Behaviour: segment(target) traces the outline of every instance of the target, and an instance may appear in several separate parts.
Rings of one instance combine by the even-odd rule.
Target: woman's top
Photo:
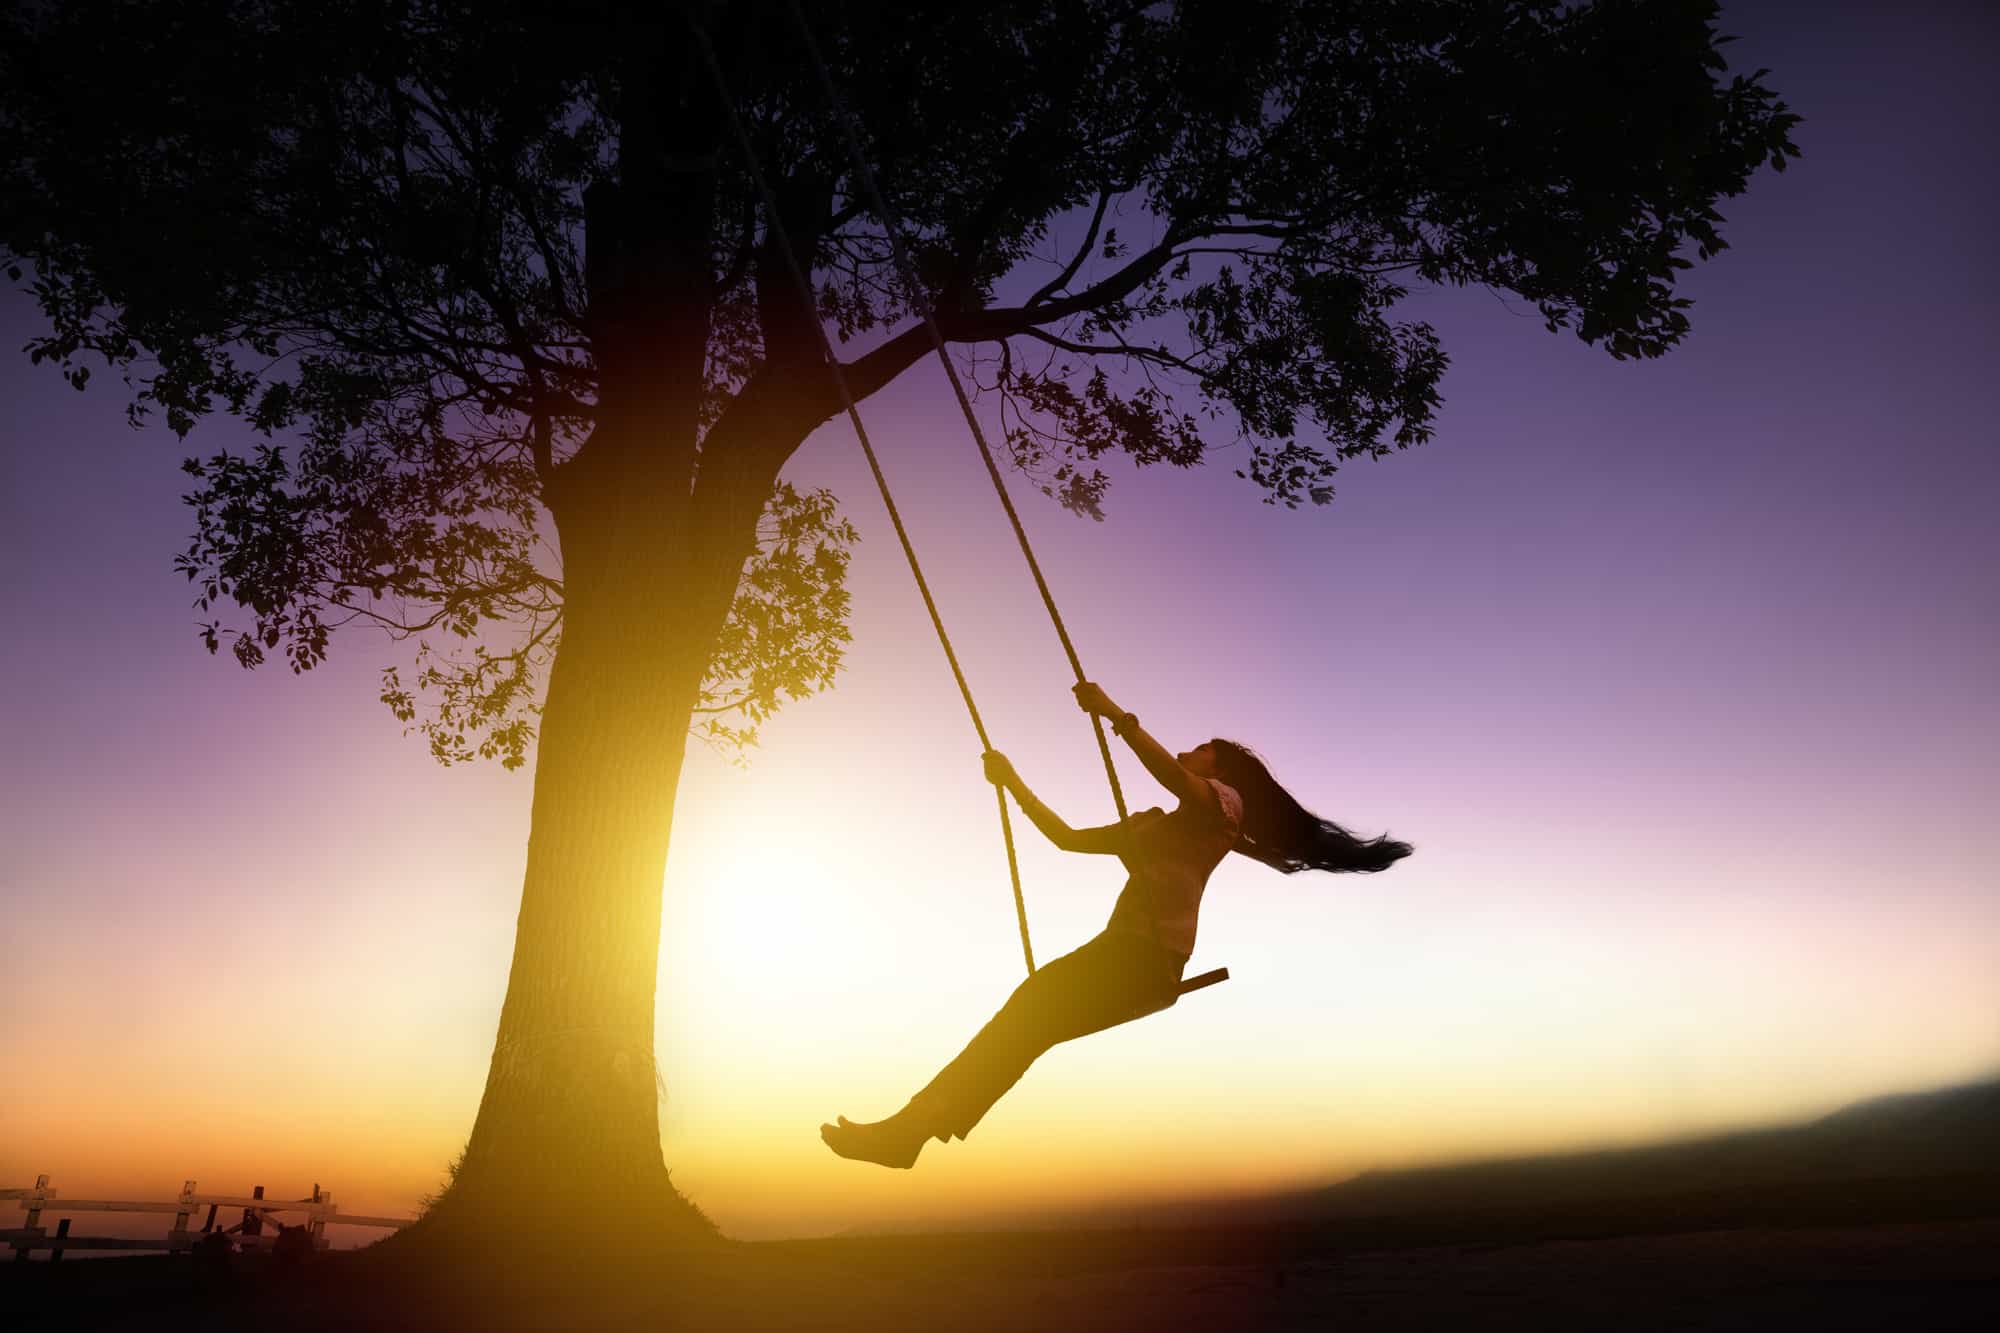
[[[1124,826],[1131,836],[1119,856],[1130,872],[1106,929],[1141,934],[1183,958],[1193,953],[1199,903],[1211,872],[1232,848],[1241,830],[1242,802],[1238,792],[1218,780],[1208,779],[1219,801],[1214,806],[1198,801],[1185,802],[1170,814],[1157,807],[1131,814]]]

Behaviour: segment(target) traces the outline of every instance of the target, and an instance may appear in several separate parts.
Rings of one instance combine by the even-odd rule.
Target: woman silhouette
[[[1012,793],[1030,820],[1056,846],[1066,851],[1118,855],[1131,873],[1105,929],[1085,945],[1035,971],[955,1059],[898,1113],[873,1123],[839,1122],[820,1126],[823,1140],[840,1156],[908,1169],[929,1139],[964,1138],[989,1109],[1051,1046],[1172,1006],[1195,939],[1198,905],[1212,869],[1232,850],[1280,870],[1379,871],[1412,852],[1409,844],[1380,837],[1366,841],[1305,809],[1273,779],[1258,756],[1236,742],[1217,739],[1178,755],[1171,754],[1092,682],[1073,689],[1084,711],[1113,719],[1113,726],[1146,768],[1178,801],[1171,813],[1157,807],[1135,813],[1120,824],[1073,830],[1033,795],[1002,753],[984,755],[986,778]]]

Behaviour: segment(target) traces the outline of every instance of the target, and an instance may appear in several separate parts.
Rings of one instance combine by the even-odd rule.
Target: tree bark
[[[564,627],[541,718],[528,853],[514,953],[489,1074],[472,1134],[449,1187],[425,1219],[433,1232],[452,1232],[531,1215],[546,1220],[552,1201],[572,1200],[637,1243],[713,1236],[713,1227],[671,1187],[659,1144],[654,1019],[664,877],[675,796],[700,683],[755,534],[758,505],[737,506],[747,517],[723,530],[659,484],[638,488],[630,449],[602,451],[552,506],[564,538]]]
[[[474,1128],[438,1214],[487,1218],[527,1212],[547,1217],[550,1203],[567,1198],[623,1225],[682,1227],[700,1219],[669,1185],[658,1135],[654,1018],[664,876],[673,806],[705,644],[659,645],[634,643],[635,634],[568,624],[550,682],[539,743],[531,828],[516,942],[490,1070]],[[658,624],[662,617],[631,607],[635,624]]]
[[[713,1226],[673,1190],[659,1147],[654,1016],[664,877],[673,809],[692,713],[776,472],[810,426],[754,412],[755,425],[714,432],[696,449],[709,326],[715,157],[722,114],[690,59],[677,58],[677,22],[640,20],[624,38],[618,177],[585,193],[588,326],[599,378],[594,433],[581,450],[544,480],[543,498],[556,522],[563,552],[564,625],[540,724],[529,849],[509,982],[480,1111],[450,1186],[425,1219],[435,1233],[513,1216],[547,1218],[550,1205],[570,1201],[641,1245],[661,1238],[714,1237]]]

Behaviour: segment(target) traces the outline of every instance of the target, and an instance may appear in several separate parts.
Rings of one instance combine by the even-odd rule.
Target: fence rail
[[[50,1250],[52,1261],[59,1260],[66,1249],[188,1252],[205,1237],[222,1234],[238,1247],[253,1250],[269,1249],[285,1231],[303,1228],[313,1249],[329,1248],[324,1232],[327,1225],[395,1229],[410,1225],[416,1219],[340,1212],[330,1192],[315,1184],[311,1197],[298,1200],[267,1199],[260,1185],[250,1195],[198,1193],[193,1180],[186,1181],[178,1198],[168,1201],[62,1198],[43,1173],[32,1187],[0,1187],[0,1201],[10,1201],[27,1214],[21,1227],[0,1228],[0,1244],[13,1247],[16,1262],[26,1261],[34,1250]],[[74,1213],[173,1213],[174,1225],[164,1238],[72,1236],[69,1231]],[[217,1232],[217,1213],[221,1208],[242,1209],[241,1222]],[[39,1223],[44,1210],[62,1214],[53,1233]],[[199,1229],[190,1229],[195,1212],[206,1208],[208,1216]],[[291,1227],[276,1215],[302,1215],[304,1220]],[[275,1224],[277,1233],[265,1233],[265,1223]]]

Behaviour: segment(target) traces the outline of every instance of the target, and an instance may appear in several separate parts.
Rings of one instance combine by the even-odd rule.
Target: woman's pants
[[[1056,1044],[1114,1026],[1174,1004],[1186,959],[1135,933],[1106,930],[1075,951],[1047,963],[1016,988],[1009,1000],[958,1055],[913,1099],[908,1110],[938,1138],[965,1137],[989,1109],[1043,1053]]]

